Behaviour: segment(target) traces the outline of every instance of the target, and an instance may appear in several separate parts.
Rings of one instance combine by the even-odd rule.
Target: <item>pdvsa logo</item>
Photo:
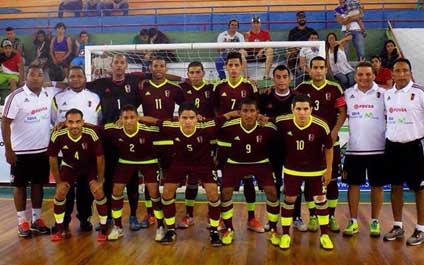
[[[399,112],[407,112],[407,109],[405,108],[396,108],[390,107],[389,110],[390,113]]]

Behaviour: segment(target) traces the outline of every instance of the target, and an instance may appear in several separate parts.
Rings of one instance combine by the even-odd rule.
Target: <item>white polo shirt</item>
[[[345,99],[347,106],[347,110],[349,130],[349,137],[346,154],[355,155],[370,155],[383,154],[385,147],[385,136],[386,126],[384,100],[384,95],[386,91],[373,82],[372,88],[364,93],[359,89],[357,84],[345,91]]]
[[[424,137],[424,87],[421,86],[411,81],[407,86],[399,90],[394,87],[386,92],[385,97],[385,104],[387,112],[387,125],[386,138],[392,142],[405,143],[420,139]]]
[[[84,88],[81,92],[76,92],[69,88],[67,89],[56,94],[54,98],[52,103],[53,105],[51,110],[52,112],[51,117],[53,125],[54,124],[65,121],[65,115],[67,111],[73,108],[79,109],[83,114],[84,121],[94,125],[98,125],[100,118],[101,108],[100,103],[100,99],[98,95]]]
[[[47,151],[50,137],[51,122],[51,103],[54,96],[60,89],[52,87],[42,89],[39,95],[36,95],[25,85],[7,96],[5,102],[5,106],[3,110],[3,116],[13,120],[11,124],[11,140],[12,150],[17,154],[32,154],[41,153]]]

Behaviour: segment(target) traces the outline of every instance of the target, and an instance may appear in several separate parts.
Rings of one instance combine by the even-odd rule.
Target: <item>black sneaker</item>
[[[83,232],[91,232],[93,229],[93,224],[92,226],[91,222],[87,221],[81,221],[80,224],[80,230]]]
[[[31,225],[30,230],[34,232],[36,232],[40,234],[50,234],[50,228],[47,227],[42,219],[38,219],[34,222]]]
[[[222,242],[219,236],[219,235],[218,231],[214,230],[213,230],[211,231],[210,232],[210,242],[211,246],[216,247],[222,246]]]
[[[397,226],[393,226],[392,230],[385,234],[384,236],[384,240],[387,241],[391,241],[404,238],[403,237],[405,232],[401,227]]]
[[[176,240],[177,235],[176,234],[175,230],[171,229],[166,232],[164,237],[159,241],[159,243],[164,244],[173,244]]]
[[[424,243],[424,232],[420,231],[416,229],[415,230],[412,236],[407,240],[407,244],[412,246],[419,245]]]

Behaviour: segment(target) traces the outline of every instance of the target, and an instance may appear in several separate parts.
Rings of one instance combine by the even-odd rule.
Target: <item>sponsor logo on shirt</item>
[[[407,109],[402,107],[400,108],[398,108],[390,107],[389,110],[390,113],[399,112],[407,112]]]
[[[46,111],[49,109],[47,107],[43,107],[41,108],[35,109],[31,111],[31,115],[36,115],[34,114],[41,112]]]
[[[373,109],[374,107],[374,105],[372,104],[354,104],[354,109]]]

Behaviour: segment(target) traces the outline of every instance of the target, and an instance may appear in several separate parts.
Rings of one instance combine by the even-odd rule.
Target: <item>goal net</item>
[[[254,80],[258,80],[259,86],[269,84],[263,81],[267,64],[271,70],[269,77],[272,75],[272,69],[279,64],[284,64],[288,66],[291,71],[292,79],[298,82],[303,81],[305,74],[300,69],[300,62],[298,53],[302,48],[307,49],[312,49],[319,55],[325,57],[325,42],[321,41],[281,42],[271,42],[252,42],[236,43],[232,42],[224,43],[187,43],[163,44],[111,45],[89,46],[85,46],[85,69],[88,81],[103,77],[110,75],[110,65],[113,55],[118,54],[126,55],[129,65],[128,72],[148,72],[150,59],[153,56],[159,56],[164,58],[168,63],[168,73],[184,77],[186,77],[187,67],[190,62],[199,61],[203,63],[205,70],[205,79],[212,82],[220,79],[220,69],[225,69],[224,63],[226,54],[230,51],[240,51],[246,59],[248,65],[243,74]],[[271,61],[266,62],[266,51],[272,51]]]

